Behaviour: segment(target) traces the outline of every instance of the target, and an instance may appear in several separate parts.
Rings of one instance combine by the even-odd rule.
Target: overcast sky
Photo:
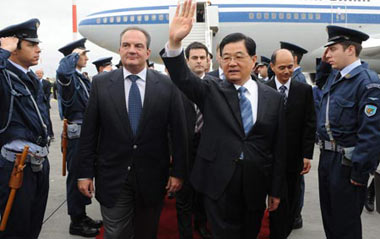
[[[45,76],[55,77],[55,71],[60,59],[64,56],[57,50],[73,40],[72,27],[72,0],[14,0],[8,1],[5,5],[5,0],[1,0],[2,10],[0,17],[0,30],[10,25],[17,24],[32,18],[37,18],[42,22],[38,31],[39,38],[42,42],[40,45],[42,49],[40,64],[32,69],[44,68]],[[152,6],[159,5],[176,4],[177,0],[166,0],[164,1],[152,0],[76,0],[78,17],[78,23],[87,15],[100,11],[118,8],[124,8],[142,6]],[[84,71],[89,72],[91,76],[97,72],[91,62],[98,58],[105,56],[114,56],[113,62],[117,63],[119,59],[118,55],[103,49],[89,42],[85,45],[92,51],[88,53],[90,59]]]

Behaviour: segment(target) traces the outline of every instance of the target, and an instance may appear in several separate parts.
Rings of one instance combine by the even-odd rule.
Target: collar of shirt
[[[139,76],[139,77],[141,80],[146,81],[147,68],[145,67],[142,71],[137,74],[133,74],[130,72],[124,67],[123,68],[123,75],[124,79],[128,79],[126,78],[130,75],[135,75]]]
[[[26,73],[30,70],[26,69],[20,65],[14,62],[9,59],[8,60],[9,62],[17,68],[26,74],[28,74]]]
[[[281,86],[284,85],[285,85],[287,89],[286,88],[286,93],[288,96],[287,92],[288,93],[290,88],[291,78],[289,78],[289,80],[284,84],[280,83],[275,75],[275,79],[276,87],[277,91],[279,91]]]
[[[253,94],[253,92],[254,92],[256,88],[257,90],[257,85],[256,81],[252,80],[251,76],[249,79],[243,86],[247,89],[248,93],[249,94]],[[236,84],[235,84],[234,85],[237,91],[241,86]]]
[[[77,69],[75,69],[78,74],[82,75],[82,72],[76,68]]]
[[[361,62],[359,58],[358,60],[357,60],[351,64],[347,66],[340,71],[341,75],[341,79],[342,78],[352,71],[355,68],[361,65]]]
[[[292,70],[295,71],[301,68],[300,66],[296,67]]]
[[[206,74],[204,72],[203,75],[199,78],[202,79],[204,78]]]
[[[220,66],[218,69],[219,74],[219,78],[221,79],[225,79],[225,76],[222,68]]]

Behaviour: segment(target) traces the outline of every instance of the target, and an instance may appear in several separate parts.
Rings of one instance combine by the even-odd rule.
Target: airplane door
[[[343,24],[347,25],[348,20],[347,7],[347,3],[346,1],[330,0],[331,6],[331,20],[330,24]]]

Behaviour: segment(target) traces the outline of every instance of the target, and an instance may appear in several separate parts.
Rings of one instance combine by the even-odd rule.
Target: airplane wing
[[[377,35],[371,35],[369,39],[361,44],[363,48],[361,54],[361,58],[373,59],[377,58],[378,60],[380,56],[380,34],[375,34]]]

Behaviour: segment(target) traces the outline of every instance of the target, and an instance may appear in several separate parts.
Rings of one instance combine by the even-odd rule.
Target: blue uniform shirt
[[[77,53],[73,53],[61,59],[59,66],[57,70],[58,90],[62,107],[63,115],[66,118],[71,122],[82,122],[86,106],[89,99],[89,96],[91,84],[90,80],[82,74],[76,70],[76,66],[79,59],[79,55]]]
[[[328,110],[328,118],[330,123],[331,135],[338,145],[345,147],[355,147],[352,156],[353,170],[352,168],[351,178],[360,183],[366,183],[370,173],[375,169],[380,152],[380,114],[379,110],[380,104],[380,82],[377,74],[367,68],[366,65],[358,64],[354,62],[353,65],[357,65],[347,74],[339,79],[335,79],[339,71],[333,70],[328,77],[326,82],[323,87],[319,105],[319,110],[317,120],[317,131],[321,140],[329,141],[330,137],[326,128],[326,113]],[[352,67],[348,66],[346,70]]]

